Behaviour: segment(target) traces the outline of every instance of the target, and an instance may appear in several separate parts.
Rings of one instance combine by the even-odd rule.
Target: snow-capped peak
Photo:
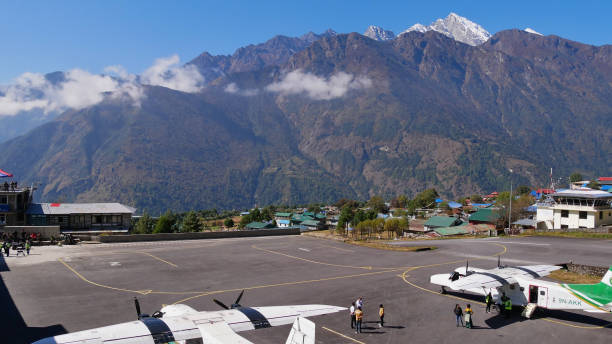
[[[375,40],[381,41],[385,41],[394,39],[395,35],[392,31],[388,30],[384,30],[384,29],[378,26],[370,25],[364,33],[363,35]]]
[[[421,24],[415,24],[401,34],[412,31],[424,32],[432,30],[439,32],[458,41],[474,46],[479,45],[487,41],[492,35],[481,26],[463,17],[451,12],[445,19],[438,19],[428,26],[425,26]]]
[[[415,24],[402,33],[414,31],[423,33],[426,32],[430,30],[428,27],[421,24],[419,23],[417,23]]]
[[[529,33],[538,35],[543,36],[542,34],[530,28],[526,28],[525,30],[524,28],[524,31]]]

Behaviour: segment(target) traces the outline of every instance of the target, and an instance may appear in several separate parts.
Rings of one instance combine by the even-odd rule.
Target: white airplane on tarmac
[[[212,300],[226,310],[218,311],[203,311],[199,312],[184,304],[169,305],[150,315],[140,313],[140,306],[136,298],[135,305],[139,320],[46,338],[32,344],[190,344],[212,343],[216,344],[227,343],[247,344],[251,342],[240,336],[236,332],[258,329],[289,324],[294,324],[285,344],[315,344],[315,324],[303,317],[322,315],[346,310],[346,308],[326,305],[307,305],[252,307],[243,307],[239,303],[244,291],[242,291],[235,302],[230,308],[217,299]]]
[[[537,307],[546,309],[565,310],[583,310],[589,312],[608,313],[612,312],[612,265],[599,284],[562,284],[536,279],[546,276],[552,272],[562,268],[562,266],[550,265],[541,265],[504,267],[500,264],[498,256],[498,267],[488,270],[469,267],[467,263],[465,267],[458,268],[451,273],[431,275],[430,283],[441,286],[442,293],[446,293],[446,288],[459,291],[485,295],[490,291],[496,304],[500,304],[503,295],[509,298],[514,306],[525,306],[524,314],[528,319]]]

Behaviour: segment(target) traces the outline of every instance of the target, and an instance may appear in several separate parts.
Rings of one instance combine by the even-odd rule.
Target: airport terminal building
[[[61,232],[121,232],[128,231],[131,225],[131,218],[136,209],[119,203],[31,203],[26,212],[27,223],[32,226],[59,226]]]
[[[549,200],[538,204],[537,209],[537,224],[538,228],[552,229],[570,229],[593,228],[612,225],[612,193],[596,190],[570,190],[556,191]]]

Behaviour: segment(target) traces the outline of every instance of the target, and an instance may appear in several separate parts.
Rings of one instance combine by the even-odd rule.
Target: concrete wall
[[[236,231],[203,232],[187,233],[172,233],[150,234],[116,235],[102,235],[97,237],[97,240],[103,243],[124,242],[162,241],[175,240],[183,240],[206,239],[223,238],[246,237],[270,236],[285,235],[299,235],[300,231],[299,228],[293,228],[289,229],[254,230]]]

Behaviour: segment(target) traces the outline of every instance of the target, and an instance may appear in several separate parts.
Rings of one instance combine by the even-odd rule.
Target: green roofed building
[[[269,223],[257,222],[252,222],[248,224],[245,227],[250,230],[265,229],[274,228],[274,226],[273,225]]]
[[[459,219],[454,217],[440,216],[433,216],[425,222],[423,226],[426,231],[434,230],[436,228],[447,227],[460,226],[463,222]]]
[[[496,224],[500,218],[500,214],[498,209],[482,208],[477,211],[469,216],[469,223],[474,224],[485,223]]]
[[[304,228],[302,229],[313,230],[321,229],[324,227],[323,226],[320,221],[314,220],[306,220],[302,222],[301,221],[300,227]]]
[[[443,227],[435,228],[434,230],[438,235],[443,236],[460,235],[464,235],[470,233],[465,228],[465,226],[455,226],[453,227]]]
[[[278,218],[282,218],[289,219],[292,215],[292,213],[284,212],[277,212],[276,214],[275,212],[275,217]]]

